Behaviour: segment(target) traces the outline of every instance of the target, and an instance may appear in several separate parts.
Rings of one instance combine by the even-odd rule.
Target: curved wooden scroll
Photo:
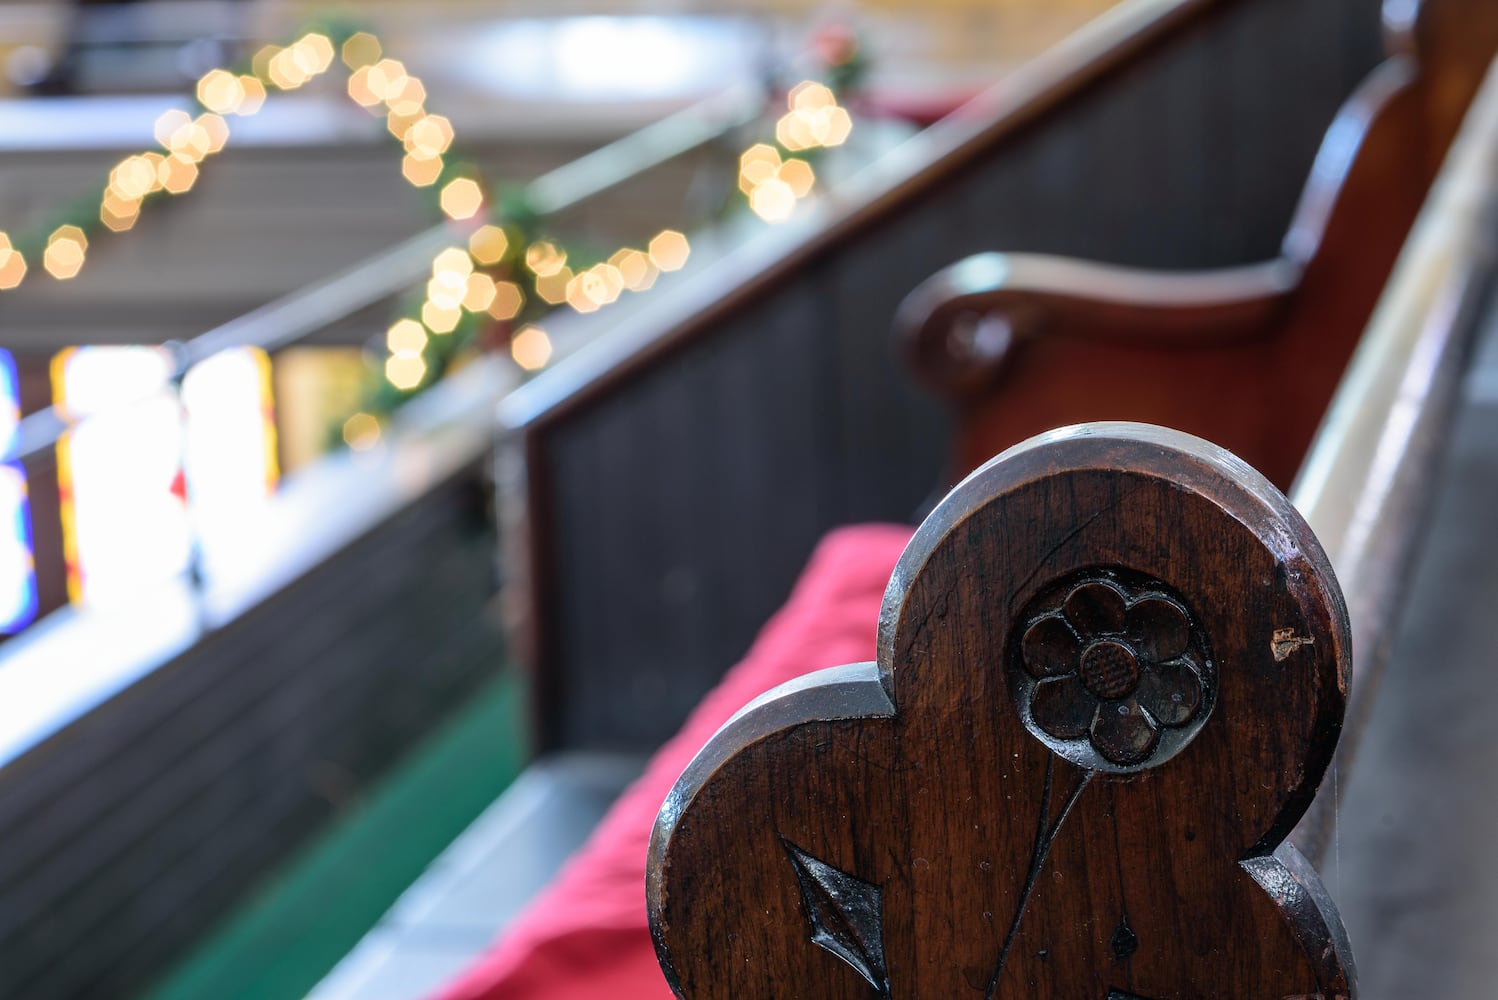
[[[1346,610],[1324,554],[1299,515],[1265,479],[1225,451],[1184,434],[1139,424],[1098,424],[1041,435],[991,461],[956,488],[918,531],[893,574],[880,617],[879,662],[826,670],[766,694],[731,720],[688,767],[662,809],[652,841],[647,891],[657,951],[671,986],[683,998],[1023,997],[1062,1000],[1350,997],[1354,978],[1340,926],[1315,874],[1283,839],[1310,802],[1340,732],[1349,659]]]

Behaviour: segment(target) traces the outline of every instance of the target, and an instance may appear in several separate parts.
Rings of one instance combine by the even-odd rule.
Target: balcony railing
[[[465,234],[439,224],[350,268],[186,341],[95,350],[115,352],[105,373],[86,350],[68,349],[52,361],[55,404],[21,418],[0,445],[0,502],[12,501],[1,528],[14,582],[13,635],[0,650],[0,763],[247,609],[461,466],[481,460],[490,442],[494,404],[524,376],[508,359],[490,356],[402,407],[388,445],[362,454],[340,449],[278,484],[267,366],[278,351],[326,338],[331,329],[353,329],[366,341],[382,333],[397,300],[428,279],[434,255]],[[764,94],[743,87],[695,104],[533,180],[525,192],[542,218],[561,217],[680,157],[722,149],[724,162],[713,168],[730,172],[736,153],[725,140],[764,112]],[[79,544],[95,546],[113,544],[111,562],[90,572]],[[86,452],[105,470],[80,480],[76,460]],[[597,317],[570,317],[574,337],[585,336]],[[0,365],[0,390],[16,386],[15,370]],[[564,349],[570,325],[565,320],[555,330]]]

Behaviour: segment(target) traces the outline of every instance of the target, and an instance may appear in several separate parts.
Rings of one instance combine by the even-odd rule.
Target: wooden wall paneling
[[[181,752],[190,756],[182,765],[202,772],[211,781],[219,765],[198,766],[197,757],[201,745],[250,719],[265,699],[296,697],[301,665],[324,658],[333,665],[346,662],[336,654],[345,642],[358,642],[358,622],[350,619],[349,580],[310,580],[293,601],[259,610],[261,615],[278,617],[275,628],[257,629],[248,624],[204,637],[196,653],[221,667],[216,671],[194,671],[175,664],[144,680],[142,689],[81,720],[54,758],[59,766],[48,779],[30,783],[38,797],[66,789],[66,802],[95,819],[103,808],[119,806],[128,813],[161,782],[155,762]],[[380,551],[357,551],[349,555],[350,579],[363,581],[360,596],[377,604],[393,603],[399,589],[396,575],[378,572],[383,562]],[[37,815],[16,811],[14,828],[3,830],[9,844],[23,848],[29,833],[48,852],[67,847],[72,858],[87,859],[86,844],[62,844],[49,823],[36,824]],[[118,846],[125,831],[118,826],[100,827],[91,822],[77,822],[76,830],[104,845]],[[6,858],[12,871],[28,872],[34,859],[17,849]],[[299,656],[287,657],[281,648],[287,634],[296,636]],[[116,754],[120,745],[129,746],[139,754]],[[66,815],[51,817],[67,823]]]
[[[887,222],[877,238],[861,241],[817,268],[827,276],[821,284],[829,319],[814,332],[825,339],[835,358],[836,447],[842,468],[826,468],[827,487],[838,502],[828,513],[830,523],[873,520],[908,521],[917,516],[942,465],[941,448],[932,446],[948,437],[949,416],[902,373],[889,346],[888,322],[901,297],[900,290],[929,270],[932,262],[962,251],[961,240],[936,212],[906,211]]]
[[[722,337],[684,354],[656,380],[648,378],[595,420],[571,422],[555,448],[559,483],[578,470],[578,485],[559,492],[554,510],[559,522],[578,526],[577,539],[565,538],[557,573],[565,616],[555,636],[562,664],[558,695],[568,706],[569,715],[557,739],[580,739],[588,747],[648,746],[663,739],[725,664],[741,654],[755,630],[789,588],[800,560],[762,557],[790,536],[809,546],[826,518],[823,462],[829,454],[825,344],[805,331],[819,327],[819,292],[810,274],[761,314],[742,315]],[[803,491],[766,506],[763,501],[764,462],[802,483]],[[760,596],[747,606],[723,600],[725,587]],[[625,624],[623,632],[603,634],[603,622]],[[616,472],[606,487],[588,487],[610,471]],[[721,507],[701,506],[704,493],[715,496]]]

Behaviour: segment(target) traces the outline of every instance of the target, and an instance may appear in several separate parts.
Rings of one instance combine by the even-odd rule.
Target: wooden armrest
[[[1299,285],[1301,267],[1284,258],[1236,268],[1188,272],[1151,271],[1038,254],[986,253],[969,257],[936,273],[907,295],[896,316],[895,329],[913,372],[924,384],[945,395],[964,398],[989,386],[1015,342],[1038,337],[1061,337],[1114,342],[1214,344],[1266,335]]]

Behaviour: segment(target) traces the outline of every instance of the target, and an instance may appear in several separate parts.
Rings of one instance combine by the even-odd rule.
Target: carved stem
[[[1071,792],[1053,823],[1049,822],[1050,803],[1055,769],[1055,757],[1049,755],[1042,795],[1036,839],[1026,880],[1004,943],[985,995],[985,1000],[993,1000],[1004,967],[1016,937],[1024,913],[1052,843],[1061,826],[1082,792],[1096,772],[1092,770],[1084,770],[1076,786]]]

